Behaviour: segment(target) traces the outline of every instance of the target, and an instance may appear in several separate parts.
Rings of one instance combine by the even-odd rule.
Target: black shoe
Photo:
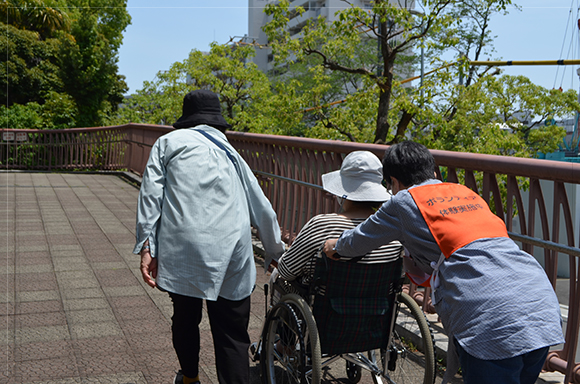
[[[260,352],[258,349],[258,344],[256,341],[249,346],[249,351],[250,357],[253,362],[259,361],[260,359]]]
[[[180,369],[176,374],[176,375],[174,379],[173,384],[184,384],[183,378],[185,377]],[[192,384],[200,384],[200,381],[197,381]]]
[[[174,379],[173,384],[184,384],[183,382],[183,378],[184,376],[181,370],[179,370],[176,374],[176,375]]]

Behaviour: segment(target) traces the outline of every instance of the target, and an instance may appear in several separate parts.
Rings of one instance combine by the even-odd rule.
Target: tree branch
[[[380,83],[380,77],[371,71],[365,68],[352,68],[341,65],[335,62],[328,59],[326,55],[319,50],[315,49],[308,48],[304,48],[304,53],[308,55],[315,54],[321,57],[323,62],[323,66],[328,69],[333,70],[344,72],[352,74],[357,74],[369,76],[371,78]]]
[[[412,114],[405,110],[402,110],[403,114],[401,117],[397,126],[397,129],[394,138],[387,144],[389,145],[397,143],[400,139],[404,137],[404,134],[409,124],[414,116],[414,114]]]
[[[330,129],[334,129],[340,133],[346,136],[352,142],[356,142],[356,138],[349,132],[342,130],[329,120],[327,120],[327,121],[323,123],[325,127]]]

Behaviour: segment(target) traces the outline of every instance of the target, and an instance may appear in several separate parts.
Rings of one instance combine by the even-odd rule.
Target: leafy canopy
[[[0,23],[3,32],[0,38],[0,48],[7,53],[0,68],[2,75],[0,97],[8,109],[15,108],[13,116],[20,116],[24,105],[33,115],[40,107],[44,118],[54,119],[27,128],[53,128],[99,126],[109,123],[109,117],[117,108],[128,88],[122,76],[118,74],[118,50],[122,42],[123,32],[131,20],[126,8],[127,0],[6,0],[0,4],[0,14],[7,23]],[[27,126],[33,120],[28,119]]]
[[[493,42],[489,22],[494,15],[506,13],[511,0],[451,0],[393,3],[381,0],[374,0],[372,10],[349,6],[338,12],[334,21],[329,23],[322,15],[315,20],[307,20],[300,31],[288,29],[289,21],[300,20],[304,8],[293,8],[288,0],[269,4],[265,9],[271,20],[265,27],[276,63],[272,83],[296,80],[298,96],[311,106],[305,114],[298,131],[305,136],[365,142],[393,143],[406,138],[411,138],[422,142],[431,148],[522,156],[534,156],[539,152],[552,152],[565,133],[562,127],[542,125],[545,119],[568,116],[579,109],[574,91],[562,92],[546,89],[533,84],[525,77],[501,76],[501,71],[491,71],[489,67],[475,67],[469,62],[493,53]],[[421,49],[427,64],[440,69],[423,78],[419,86],[410,86],[405,80],[418,70]],[[297,77],[295,68],[306,66]],[[338,73],[349,81],[340,81]],[[304,73],[309,73],[311,79],[305,79]]]
[[[183,97],[189,92],[196,89],[208,89],[220,95],[224,117],[236,129],[248,131],[264,131],[274,128],[261,117],[267,108],[263,104],[273,96],[266,75],[257,69],[256,65],[250,61],[254,54],[254,48],[250,46],[221,44],[213,43],[208,54],[194,49],[184,61],[173,63],[168,70],[159,72],[154,80],[143,84],[143,88],[127,98],[116,119],[118,123],[134,122],[171,125],[181,116]]]

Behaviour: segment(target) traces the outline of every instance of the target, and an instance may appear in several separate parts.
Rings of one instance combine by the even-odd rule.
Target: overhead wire
[[[565,29],[564,37],[562,41],[562,44],[559,57],[562,58],[563,53],[569,27],[570,21],[572,14],[572,12],[574,0],[571,0],[570,10],[569,13],[568,18]],[[554,80],[553,88],[555,89],[556,87],[557,82],[560,68],[557,68]],[[560,87],[562,84],[562,82],[560,82]]]
[[[562,70],[561,81],[560,79],[559,87],[562,87],[563,83],[565,79],[566,73],[567,68],[565,66]],[[573,45],[573,39],[571,39],[568,47],[568,51],[566,56],[567,58],[571,56],[570,55],[571,48]]]
[[[570,37],[570,41],[567,54],[567,58],[572,57],[576,57],[574,56],[570,56],[573,55],[572,51],[575,45],[574,34],[574,32],[572,32]],[[560,83],[560,87],[562,87],[565,77],[567,68],[563,68],[562,75],[562,79]],[[577,29],[577,24],[576,27]]]

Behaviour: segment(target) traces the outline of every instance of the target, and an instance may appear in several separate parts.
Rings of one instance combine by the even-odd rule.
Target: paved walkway
[[[88,174],[14,173],[0,172],[0,263],[4,265],[4,273],[0,274],[0,285],[4,293],[0,297],[0,384],[33,383],[53,384],[92,383],[131,384],[170,384],[179,364],[171,344],[170,320],[172,309],[168,295],[143,284],[138,268],[139,257],[133,254],[135,217],[138,189],[119,175]],[[202,325],[202,348],[200,380],[204,383],[217,383],[209,325],[205,319]],[[264,314],[263,285],[267,279],[259,264],[257,289],[252,296],[251,339],[257,341]],[[328,383],[346,382],[343,364],[332,367],[325,377]],[[252,383],[259,383],[258,367],[252,364]],[[364,374],[361,383],[371,383],[370,376]]]

